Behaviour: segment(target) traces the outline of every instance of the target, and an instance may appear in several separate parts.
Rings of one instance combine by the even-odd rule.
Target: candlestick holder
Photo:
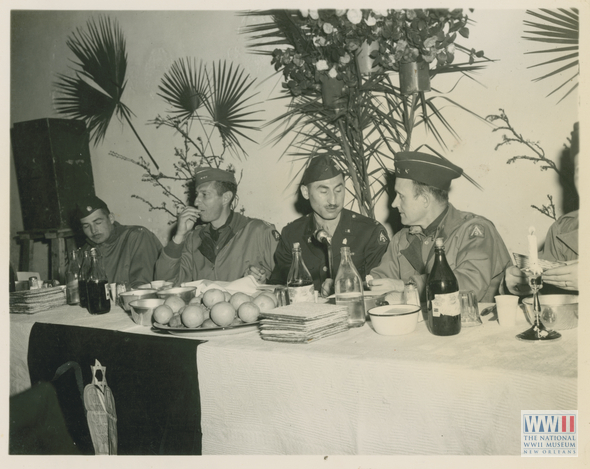
[[[522,271],[527,275],[533,294],[534,321],[532,327],[516,336],[516,338],[523,341],[536,342],[544,342],[553,340],[557,340],[561,338],[561,334],[555,331],[546,329],[540,318],[541,314],[541,308],[539,298],[539,291],[543,288],[542,275],[529,269],[526,269]]]

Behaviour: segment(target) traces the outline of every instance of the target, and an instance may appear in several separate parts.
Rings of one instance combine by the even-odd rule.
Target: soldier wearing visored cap
[[[149,230],[141,226],[126,226],[118,223],[104,201],[95,196],[89,196],[77,202],[77,214],[84,232],[87,238],[87,242],[83,249],[87,250],[95,246],[102,257],[107,277],[110,283],[124,283],[133,289],[143,284],[151,282],[154,278],[154,267],[159,254],[162,249],[162,245],[156,236]]]
[[[440,237],[444,239],[446,257],[457,279],[461,290],[473,290],[480,302],[492,302],[502,280],[504,271],[511,261],[504,243],[493,224],[489,220],[474,214],[460,211],[448,202],[448,193],[452,180],[461,176],[463,172],[461,168],[441,158],[421,152],[400,152],[395,155],[396,195],[392,206],[399,210],[404,228],[395,234],[379,266],[373,269],[370,274],[374,279],[370,282],[371,288],[402,292],[410,280],[415,282],[423,299],[427,276],[434,262],[434,240]]]
[[[202,168],[195,173],[196,198],[193,206],[187,206],[178,216],[176,233],[162,252],[156,264],[156,279],[171,280],[178,284],[202,279],[232,281],[252,274],[256,280],[263,283],[270,274],[274,265],[272,256],[277,244],[278,233],[274,226],[262,220],[247,217],[233,211],[237,195],[237,185],[234,173],[215,168]],[[202,223],[197,225],[199,218]]]
[[[370,269],[378,265],[389,243],[387,232],[381,224],[369,218],[343,208],[345,192],[345,183],[343,173],[328,155],[322,155],[313,158],[303,175],[300,189],[303,197],[309,201],[313,212],[298,219],[285,226],[281,234],[281,239],[275,253],[275,267],[269,282],[274,283],[285,284],[291,264],[293,243],[300,243],[303,259],[313,278],[315,288],[325,296],[332,292],[333,284],[340,262],[340,250],[342,246],[350,247],[353,262],[363,279]],[[331,238],[334,272],[329,272],[329,263],[326,247],[316,239],[315,234],[320,229],[324,230]]]

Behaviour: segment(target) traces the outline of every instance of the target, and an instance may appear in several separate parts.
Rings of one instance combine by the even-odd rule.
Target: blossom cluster
[[[272,62],[277,70],[282,70],[287,82],[285,86],[297,95],[309,90],[317,90],[319,84],[327,78],[337,78],[349,86],[355,86],[358,76],[354,59],[363,43],[371,44],[376,40],[379,46],[371,56],[374,64],[385,70],[398,70],[401,63],[423,61],[440,68],[453,62],[456,48],[454,41],[458,33],[467,38],[469,33],[466,26],[468,18],[461,9],[416,9],[384,10],[333,9],[329,10],[300,10],[293,18],[306,47],[294,44],[293,48],[274,50]]]

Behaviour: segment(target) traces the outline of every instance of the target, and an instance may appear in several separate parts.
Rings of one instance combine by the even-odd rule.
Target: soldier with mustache
[[[274,254],[275,266],[268,283],[286,284],[292,260],[293,243],[300,243],[303,259],[313,278],[315,289],[327,296],[333,292],[333,280],[336,276],[340,260],[340,250],[342,246],[348,246],[351,252],[352,260],[362,279],[374,267],[378,265],[389,244],[389,239],[386,229],[377,221],[343,208],[345,193],[345,184],[343,172],[336,165],[329,156],[324,155],[313,158],[303,174],[300,189],[302,196],[310,202],[312,212],[297,219],[283,228],[280,241]],[[315,235],[318,230],[324,230],[331,239],[334,272],[329,272],[329,264],[326,246],[319,242]]]

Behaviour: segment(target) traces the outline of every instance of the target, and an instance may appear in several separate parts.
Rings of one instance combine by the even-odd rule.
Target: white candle
[[[529,267],[532,272],[537,273],[541,273],[541,271],[538,260],[538,251],[537,238],[535,234],[535,229],[532,225],[529,229],[528,241],[529,253]]]

